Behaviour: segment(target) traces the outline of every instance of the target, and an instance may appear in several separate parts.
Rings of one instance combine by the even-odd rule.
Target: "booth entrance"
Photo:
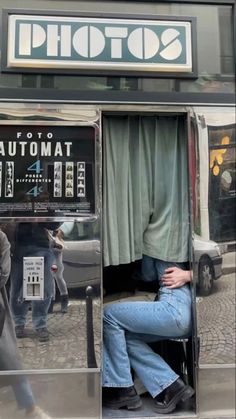
[[[129,114],[108,114],[103,116],[103,237],[103,283],[104,305],[119,301],[153,301],[158,291],[156,282],[146,282],[142,280],[141,269],[141,262],[143,249],[154,249],[158,252],[162,250],[167,251],[166,256],[175,260],[180,259],[189,247],[189,228],[190,206],[189,185],[190,181],[189,170],[187,115],[131,113]],[[193,314],[193,337],[185,340],[166,341],[154,344],[154,350],[158,352],[186,382],[195,387],[195,361],[194,357],[195,333],[195,318]],[[137,390],[142,397],[143,405],[141,409],[135,412],[121,411],[125,417],[156,417],[155,411],[152,399],[134,372],[134,380]],[[191,403],[180,405],[174,414],[195,415],[195,400],[191,399]],[[121,412],[103,408],[103,417],[120,417]],[[174,248],[173,240],[177,241],[178,250]],[[193,313],[195,309],[195,300],[193,291]],[[172,229],[171,221],[175,226],[175,234]],[[187,252],[189,261],[191,265],[191,257]],[[182,231],[177,231],[177,225]],[[182,252],[176,256],[176,251]],[[166,258],[162,254],[159,258]]]

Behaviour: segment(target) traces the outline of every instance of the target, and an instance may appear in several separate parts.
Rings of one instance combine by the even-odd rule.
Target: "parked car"
[[[210,240],[206,240],[199,236],[195,235],[193,244],[194,248],[194,271],[196,279],[198,293],[203,296],[206,296],[210,294],[212,290],[214,280],[218,279],[222,274],[222,252],[220,246],[215,242]]]
[[[76,223],[71,233],[65,239],[65,247],[63,251],[64,277],[66,281],[68,289],[75,288],[85,287],[89,285],[91,286],[100,284],[101,270],[101,254],[100,247],[101,245],[96,233],[97,229],[92,222],[82,224]]]

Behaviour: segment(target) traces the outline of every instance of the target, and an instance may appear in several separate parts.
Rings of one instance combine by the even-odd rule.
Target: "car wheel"
[[[199,294],[203,296],[207,296],[211,293],[213,285],[214,276],[214,272],[213,265],[209,257],[205,256],[204,256],[200,259],[199,264],[199,268],[198,272],[199,284],[198,286],[199,290]]]

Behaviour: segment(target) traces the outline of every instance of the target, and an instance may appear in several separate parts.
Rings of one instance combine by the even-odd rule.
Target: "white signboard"
[[[24,300],[40,300],[44,299],[44,257],[23,257],[23,296]]]
[[[37,14],[16,14],[8,12],[7,56],[6,68],[31,68],[97,70],[122,71],[162,72],[167,73],[193,73],[193,26],[194,18],[184,18],[178,17],[174,18],[154,17],[150,19],[141,18],[137,19],[115,18],[61,16]]]

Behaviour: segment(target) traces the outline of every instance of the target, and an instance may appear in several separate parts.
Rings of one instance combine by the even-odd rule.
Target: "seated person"
[[[180,378],[160,356],[154,352],[148,344],[159,340],[188,337],[191,333],[191,293],[189,284],[191,280],[191,272],[186,269],[186,263],[174,263],[164,261],[144,255],[142,262],[142,275],[145,280],[159,280],[159,293],[158,300],[151,302],[123,302],[111,304],[104,309],[103,328],[103,372],[102,376],[103,394],[103,405],[115,409],[123,408],[132,409],[139,408],[142,403],[134,388],[131,370],[132,368],[154,400],[156,413],[168,414],[174,411],[178,402],[186,400],[193,396],[194,390],[183,382]]]

